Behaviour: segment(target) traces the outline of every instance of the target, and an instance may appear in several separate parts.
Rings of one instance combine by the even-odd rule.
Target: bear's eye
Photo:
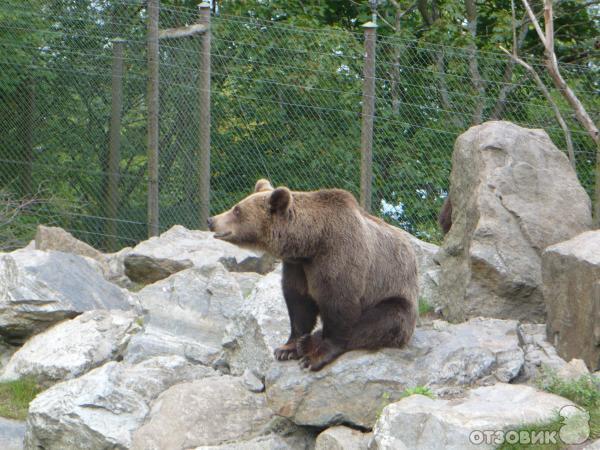
[[[234,215],[237,217],[239,217],[241,213],[241,210],[239,206],[235,206],[233,210]]]

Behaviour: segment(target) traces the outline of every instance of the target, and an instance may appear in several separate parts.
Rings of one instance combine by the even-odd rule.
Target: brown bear
[[[414,331],[417,317],[418,280],[416,257],[406,233],[365,212],[349,192],[337,189],[329,189],[310,192],[293,192],[284,186],[274,189],[267,180],[258,180],[254,192],[226,212],[208,219],[209,229],[215,233],[214,237],[243,247],[265,251],[283,261],[282,287],[291,323],[291,333],[287,342],[275,350],[276,360],[300,359],[301,366],[317,371],[346,351],[357,349],[377,349],[383,347],[401,347],[408,343]],[[318,315],[322,319],[322,329],[313,333]]]
[[[444,235],[448,233],[452,225],[452,204],[449,196],[447,196],[443,204],[438,217],[438,222],[442,230]]]

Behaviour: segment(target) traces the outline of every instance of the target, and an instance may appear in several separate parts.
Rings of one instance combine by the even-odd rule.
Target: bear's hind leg
[[[345,352],[345,348],[329,339],[324,339],[322,330],[318,330],[312,334],[308,334],[301,337],[297,342],[297,352],[300,357],[300,366],[316,372]]]
[[[377,349],[385,347],[402,347],[408,343],[414,331],[417,317],[417,312],[414,306],[403,298],[390,298],[364,311],[354,328],[353,328],[351,337],[347,345],[347,350],[362,349]]]

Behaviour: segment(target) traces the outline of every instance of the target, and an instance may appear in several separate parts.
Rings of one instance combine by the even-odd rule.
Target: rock
[[[188,267],[200,267],[221,262],[229,271],[256,272],[263,274],[272,270],[276,261],[268,255],[260,255],[256,253],[213,238],[212,233],[188,230],[182,226],[176,225],[158,237],[154,237],[137,245],[125,259],[126,265],[135,261],[135,272],[127,271],[129,278],[136,282],[155,282],[160,276],[164,277]]]
[[[547,423],[555,420],[557,411],[568,405],[572,405],[571,401],[555,395],[536,390],[532,387],[523,385],[513,385],[501,383],[493,386],[482,387],[469,391],[465,398],[450,400],[434,399],[421,395],[414,395],[385,407],[373,430],[374,438],[370,448],[374,450],[388,450],[409,449],[413,450],[443,448],[447,450],[488,449],[496,448],[500,441],[494,445],[486,443],[483,431],[493,430],[502,431],[517,430],[522,426],[535,423]]]
[[[28,337],[42,331],[55,323],[68,318],[72,318],[85,311],[97,309],[113,309],[128,310],[135,306],[135,300],[130,294],[105,280],[82,256],[53,251],[27,250],[19,250],[0,256],[0,334],[10,343],[20,344]]]
[[[229,376],[223,376],[178,384],[165,391],[154,403],[149,417],[145,424],[134,433],[132,450],[180,450],[203,446],[207,446],[247,440],[270,433],[273,425],[274,415],[268,407],[264,394],[250,393],[239,379]]]
[[[391,401],[397,401],[406,389],[424,385],[443,397],[460,394],[465,386],[511,381],[517,376],[524,364],[524,356],[518,342],[516,321],[477,318],[455,326],[442,321],[434,321],[430,326],[417,329],[407,349],[386,349],[374,352],[354,351],[345,354],[319,372],[309,372],[302,370],[296,362],[274,362],[265,380],[266,391],[269,404],[276,413],[291,420],[299,425],[328,426],[343,423],[365,428],[371,428],[383,406]]]
[[[263,278],[260,274],[252,272],[231,272],[232,277],[237,281],[242,293],[242,296],[245,298],[249,297],[252,293],[258,282]]]
[[[596,439],[596,440],[588,442],[583,445],[582,450],[600,450],[600,439]]]
[[[143,255],[133,254],[129,254],[124,257],[125,274],[129,279],[137,283],[146,284],[150,284],[168,277],[173,274],[194,266],[190,260],[176,261],[163,258],[153,258]]]
[[[525,364],[522,372],[519,376],[519,381],[524,382],[535,382],[544,370],[548,369],[553,372],[557,372],[562,370],[568,366],[567,362],[559,356],[554,346],[548,342],[546,335],[546,326],[543,324],[518,324],[518,331],[519,340],[525,356]]]
[[[556,148],[544,131],[525,129],[508,122],[488,122],[472,127],[457,139],[453,155],[450,191],[453,208],[453,224],[437,257],[441,267],[439,291],[444,317],[454,322],[477,316],[485,316],[541,323],[545,321],[545,308],[542,293],[541,253],[547,247],[570,238],[590,228],[592,223],[590,199],[580,184],[566,156]]]
[[[371,438],[371,433],[366,434],[356,430],[343,426],[336,426],[327,429],[318,435],[315,446],[315,450],[367,450],[369,442]]]
[[[246,369],[243,374],[241,378],[243,385],[251,392],[258,393],[264,391],[264,385],[262,381],[253,373],[248,369]]]
[[[422,241],[408,233],[405,233],[409,240],[412,244],[416,254],[418,263],[419,283],[419,298],[424,299],[432,306],[438,306],[438,302],[440,297],[439,288],[440,266],[436,259],[436,255],[439,251],[439,246]]]
[[[25,442],[28,449],[66,450],[127,449],[131,447],[132,433],[140,427],[150,410],[150,403],[161,393],[173,385],[180,383],[216,375],[215,371],[207,367],[190,365],[180,356],[154,358],[135,365],[125,363],[110,362],[89,372],[81,377],[57,384],[37,396],[30,404]]]
[[[76,318],[62,322],[38,334],[30,339],[13,355],[0,378],[0,381],[8,381],[26,377],[35,378],[41,385],[48,385],[58,381],[74,378],[88,371],[122,355],[132,335],[139,331],[140,327],[136,322],[135,312],[95,310],[86,312]]]
[[[314,437],[308,432],[301,432],[297,434],[289,436],[279,436],[274,434],[258,437],[247,441],[211,446],[203,446],[197,447],[193,450],[310,450],[314,448]]]
[[[548,339],[556,346],[559,355],[568,360],[575,358],[583,359],[591,371],[600,370],[600,230],[583,233],[567,241],[548,247],[544,252],[542,257],[543,291],[548,315],[547,328]]]
[[[75,238],[73,235],[61,228],[57,227],[49,227],[42,225],[38,225],[35,237],[35,249],[46,251],[51,250],[78,255],[84,257],[88,257],[94,260],[100,264],[104,270],[108,273],[107,261],[105,255],[88,244]]]
[[[225,348],[225,358],[233,374],[240,375],[248,368],[260,377],[264,377],[273,361],[273,351],[288,339],[290,331],[289,319],[281,285],[281,273],[272,272],[261,279],[257,284],[252,294],[244,301],[231,323],[223,343]]]
[[[0,448],[3,450],[23,450],[23,441],[25,434],[25,423],[18,421],[0,417]]]
[[[117,252],[105,255],[108,268],[108,274],[107,279],[112,282],[124,288],[132,290],[138,290],[138,284],[131,281],[125,274],[125,258],[131,253],[132,249],[131,247],[125,247]]]
[[[243,300],[238,283],[219,263],[186,270],[144,288],[138,292],[138,298],[144,310],[144,331],[133,338],[124,359],[134,363],[153,356],[164,355],[178,355],[206,365],[211,365],[219,358],[222,351],[222,342],[228,326],[237,312],[242,306]]]
[[[576,380],[582,377],[591,375],[584,361],[580,359],[573,359],[568,363],[559,369],[556,374],[557,377],[564,380]]]
[[[20,348],[16,346],[12,346],[0,341],[0,373],[2,373],[4,369],[12,357],[12,355]]]

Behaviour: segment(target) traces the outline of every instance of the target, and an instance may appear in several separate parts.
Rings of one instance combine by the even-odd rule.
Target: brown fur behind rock
[[[445,200],[439,213],[438,222],[444,234],[448,233],[452,225],[452,205],[449,195]]]

